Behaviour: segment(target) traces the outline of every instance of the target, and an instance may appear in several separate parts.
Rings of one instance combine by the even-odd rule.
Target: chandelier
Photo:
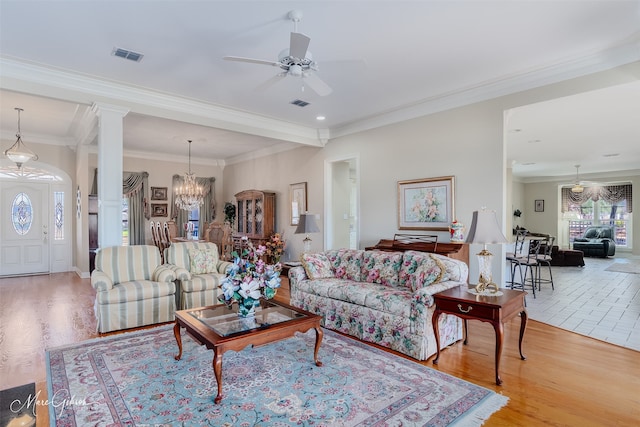
[[[16,164],[19,169],[21,168],[23,163],[25,163],[30,160],[38,160],[38,156],[26,146],[23,142],[21,138],[20,121],[20,113],[24,109],[16,107],[15,109],[18,113],[18,130],[16,134],[17,140],[8,150],[4,151],[4,155]]]
[[[175,202],[177,207],[186,211],[192,211],[198,209],[201,204],[202,206],[204,199],[204,190],[197,182],[195,175],[191,171],[191,140],[188,140],[189,146],[189,172],[185,174],[183,183],[175,189]]]

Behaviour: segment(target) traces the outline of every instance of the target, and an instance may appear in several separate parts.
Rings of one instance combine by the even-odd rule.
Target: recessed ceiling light
[[[516,133],[520,132],[523,130],[521,129],[512,129],[511,132]]]
[[[325,120],[327,118],[324,116],[320,115],[316,117],[316,120],[321,121]]]
[[[608,154],[604,154],[603,157],[614,157],[619,156],[619,153],[612,153]]]
[[[538,143],[542,141],[539,139],[532,139],[534,140],[529,140],[528,143]]]

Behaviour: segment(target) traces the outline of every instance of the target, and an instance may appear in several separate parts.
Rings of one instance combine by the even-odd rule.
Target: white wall
[[[457,220],[468,226],[471,221],[472,212],[482,207],[496,210],[506,236],[510,235],[507,217],[512,217],[512,203],[522,203],[524,225],[546,229],[549,222],[553,224],[551,213],[557,211],[557,196],[543,188],[521,189],[518,184],[508,205],[503,122],[504,111],[514,107],[640,79],[640,62],[623,67],[483,102],[333,139],[322,149],[301,148],[291,152],[227,166],[225,170],[225,198],[230,200],[235,191],[252,188],[275,191],[280,195],[279,208],[290,183],[308,181],[309,211],[322,212],[323,163],[327,160],[358,156],[360,160],[360,249],[376,243],[379,239],[392,237],[398,231],[397,218],[397,182],[403,180],[454,175],[455,179],[455,213]],[[495,256],[493,270],[496,275],[503,270],[504,248],[498,246],[489,248]],[[287,232],[288,240],[295,240],[289,247],[289,256],[295,258],[300,251],[301,244]],[[534,213],[533,199],[545,199],[545,213]],[[472,254],[470,261],[470,279],[473,283],[477,274],[477,262]],[[313,250],[324,249],[318,237],[313,240]],[[282,224],[286,214],[278,210],[278,223]],[[445,242],[448,237],[448,232],[437,232]],[[480,249],[472,247],[469,253],[474,254]],[[634,237],[638,232],[639,227],[634,227]],[[493,277],[498,283],[503,277]]]

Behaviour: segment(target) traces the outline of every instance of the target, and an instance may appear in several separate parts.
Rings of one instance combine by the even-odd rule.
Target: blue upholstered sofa
[[[323,316],[323,326],[393,349],[419,360],[426,360],[437,351],[432,324],[434,305],[432,294],[466,284],[468,276],[468,267],[464,262],[435,254],[415,251],[393,252],[342,249],[303,255],[301,259],[303,266],[291,268],[288,272],[292,305]],[[440,343],[442,348],[462,339],[462,322],[457,316],[441,315],[439,319]]]

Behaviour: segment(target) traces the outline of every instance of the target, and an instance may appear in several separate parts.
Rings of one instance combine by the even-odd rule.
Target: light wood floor
[[[504,385],[496,386],[494,382],[493,359],[495,341],[492,326],[481,322],[469,322],[470,341],[466,347],[459,343],[445,350],[436,369],[496,391],[509,397],[509,403],[486,422],[486,426],[638,426],[640,418],[640,353],[529,320],[524,340],[525,361],[520,360],[517,345],[520,318],[516,318],[505,327],[505,346],[503,350],[501,372]],[[72,272],[49,275],[0,279],[0,390],[35,381],[41,400],[46,394],[45,349],[96,337],[93,310],[94,292],[88,279],[81,279]],[[38,426],[48,426],[47,408],[38,406]],[[288,301],[288,289],[284,285],[277,297]],[[430,360],[422,363],[434,367]]]

